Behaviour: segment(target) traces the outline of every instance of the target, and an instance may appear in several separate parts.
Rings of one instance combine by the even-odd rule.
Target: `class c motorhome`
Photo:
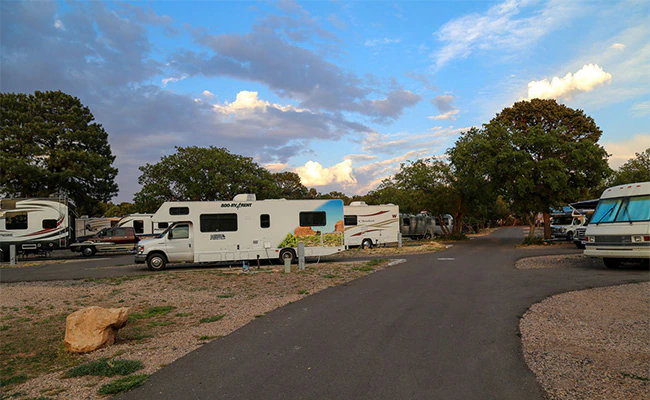
[[[589,256],[602,257],[605,264],[608,268],[616,268],[626,261],[650,260],[650,182],[643,182],[617,186],[606,189],[603,194],[585,232],[585,255]]]
[[[0,256],[3,261],[8,261],[10,256],[10,246],[15,245],[17,254],[39,253],[47,253],[56,249],[67,248],[74,239],[74,232],[71,228],[74,224],[74,216],[68,205],[67,199],[63,197],[52,197],[48,198],[32,198],[0,199]]]
[[[364,202],[356,201],[344,207],[345,243],[346,247],[354,247],[359,246],[363,248],[367,248],[399,242],[399,207],[393,204],[375,205],[368,205]]]
[[[165,202],[152,217],[154,222],[164,221],[170,223],[169,228],[158,237],[141,241],[137,246],[136,263],[147,263],[149,270],[161,270],[169,263],[187,262],[200,263],[214,263],[261,259],[277,260],[285,259],[296,260],[298,243],[303,241],[306,257],[330,255],[344,250],[344,221],[343,202],[339,200],[256,200],[255,195],[237,195],[233,201]]]

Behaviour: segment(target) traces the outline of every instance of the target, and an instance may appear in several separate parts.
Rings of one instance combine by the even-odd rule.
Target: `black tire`
[[[621,259],[613,258],[603,258],[603,261],[606,267],[611,269],[615,269],[619,268],[622,263],[622,261]]]
[[[280,251],[279,258],[281,263],[284,264],[284,260],[286,259],[290,259],[292,264],[295,263],[297,258],[295,252],[291,249],[284,249]]]
[[[167,262],[166,258],[163,254],[159,253],[155,253],[148,256],[146,261],[148,269],[152,271],[159,271],[163,270],[166,266]]]
[[[373,244],[371,240],[369,239],[364,239],[362,242],[361,248],[364,249],[371,249],[373,246]]]
[[[576,246],[577,248],[582,250],[586,249],[586,245],[585,244],[577,243]]]
[[[568,241],[573,241],[574,236],[574,232],[567,232],[566,239]]]
[[[428,232],[422,237],[426,240],[430,240],[432,237],[431,233],[429,232]]]
[[[96,248],[93,246],[85,246],[87,247],[83,247],[81,250],[82,255],[86,257],[92,257],[96,252]]]

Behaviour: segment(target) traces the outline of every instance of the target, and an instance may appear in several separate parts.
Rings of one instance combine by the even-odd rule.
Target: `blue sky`
[[[115,201],[130,201],[138,189],[139,166],[173,153],[175,146],[218,146],[251,158],[271,171],[297,171],[305,185],[326,193],[334,189],[350,195],[366,193],[399,169],[400,163],[424,157],[442,156],[464,130],[483,124],[516,101],[533,97],[552,98],[592,116],[603,131],[600,143],[611,153],[610,164],[614,169],[650,145],[650,4],[646,1],[416,1],[404,2],[346,1],[178,2],[1,2],[1,91],[30,93],[39,90],[60,90],[78,97],[107,131],[116,162],[120,192]]]

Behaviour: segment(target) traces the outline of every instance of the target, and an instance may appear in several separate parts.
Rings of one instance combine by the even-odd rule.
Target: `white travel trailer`
[[[360,246],[365,248],[399,242],[399,207],[393,204],[377,205],[368,205],[364,202],[353,202],[344,208],[345,242],[346,247]]]
[[[66,198],[53,197],[49,198],[0,199],[0,256],[3,261],[8,261],[10,256],[10,246],[15,245],[17,253],[23,254],[34,253],[47,253],[56,249],[67,248],[74,238],[74,233],[71,227],[74,219]]]
[[[75,219],[75,238],[81,238],[85,236],[89,236],[94,235],[101,231],[101,230],[115,226],[119,220],[119,218],[113,217],[94,217],[82,216]]]
[[[629,261],[650,260],[650,182],[628,184],[607,188],[602,195],[585,233],[585,255],[590,256],[603,257],[604,264],[609,268],[617,268],[624,262]]]
[[[138,237],[143,238],[156,236],[164,232],[168,228],[169,224],[168,222],[154,222],[153,217],[154,214],[130,214],[119,220],[116,227],[133,227],[135,232]]]
[[[453,228],[453,218],[451,215],[447,214],[442,215],[442,222],[439,216],[434,216],[427,212],[422,212],[416,215],[412,214],[400,214],[400,233],[405,237],[430,239],[436,236],[443,235],[452,232]]]
[[[157,238],[142,241],[137,245],[136,263],[146,263],[150,270],[161,270],[169,263],[185,262],[206,263],[230,262],[260,259],[287,259],[296,260],[298,242],[304,242],[306,257],[330,255],[344,250],[344,221],[343,202],[339,200],[268,200],[256,201],[255,195],[237,195],[233,201],[165,202],[153,216],[154,222],[163,221],[171,223],[169,228]]]

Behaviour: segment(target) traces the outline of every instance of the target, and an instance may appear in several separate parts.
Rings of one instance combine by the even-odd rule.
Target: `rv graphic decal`
[[[344,245],[344,222],[343,215],[339,200],[329,201],[313,211],[324,211],[326,214],[326,224],[323,226],[299,226],[295,227],[293,232],[289,232],[281,243],[278,244],[277,248],[298,247],[298,242],[302,241],[306,247],[318,246],[335,247]]]

